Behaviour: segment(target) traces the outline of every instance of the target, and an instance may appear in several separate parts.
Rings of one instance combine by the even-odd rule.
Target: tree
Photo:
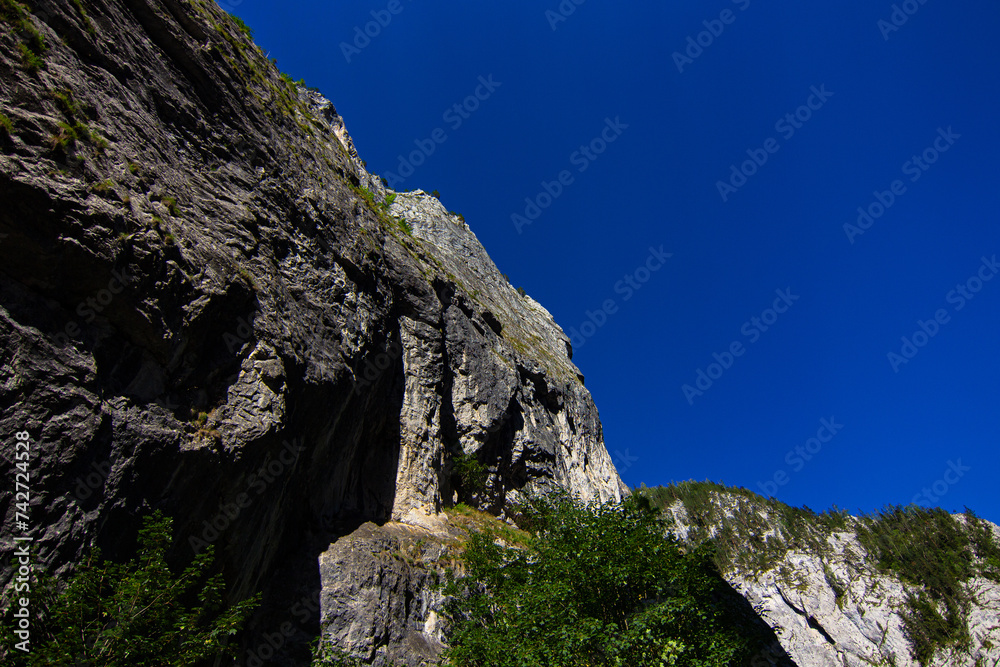
[[[33,597],[30,653],[9,649],[3,664],[33,666],[67,664],[92,664],[110,667],[187,667],[217,656],[234,655],[235,648],[227,645],[229,637],[239,631],[259,601],[259,595],[226,608],[223,603],[224,583],[221,574],[206,576],[213,560],[213,547],[205,548],[178,577],[169,568],[164,557],[172,539],[172,520],[157,512],[145,518],[140,532],[137,558],[128,563],[120,564],[104,560],[96,547],[77,569],[62,593],[56,593],[57,583],[50,577],[42,577]],[[1,633],[5,649],[14,645],[12,617],[7,612]]]
[[[464,553],[467,574],[445,588],[453,596],[449,611],[453,625],[445,655],[454,667],[553,667],[677,665],[696,666],[746,664],[761,639],[739,629],[747,627],[734,604],[734,595],[714,566],[710,544],[686,552],[674,536],[667,534],[658,512],[643,497],[633,496],[618,504],[584,504],[562,493],[533,499],[519,509],[519,522],[531,535],[520,544],[505,543],[489,530],[472,535]]]

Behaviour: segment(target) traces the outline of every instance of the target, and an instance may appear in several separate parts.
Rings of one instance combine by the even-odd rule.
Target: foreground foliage
[[[703,545],[688,552],[665,530],[659,514],[643,497],[632,496],[619,505],[584,505],[563,494],[533,500],[520,509],[520,523],[532,536],[522,545],[509,545],[489,530],[473,535],[465,550],[466,576],[451,583],[445,591],[454,596],[449,611],[454,624],[446,657],[454,667],[578,667],[598,665],[637,667],[671,665],[698,666],[747,664],[764,639],[750,631],[738,608],[736,597],[715,568],[711,545]]]
[[[235,654],[234,647],[227,645],[229,637],[237,633],[258,603],[257,597],[226,607],[223,600],[224,583],[221,575],[207,576],[213,557],[213,547],[205,548],[179,576],[172,572],[164,559],[172,539],[172,520],[157,513],[145,519],[139,534],[139,550],[135,559],[123,565],[105,560],[96,548],[78,568],[65,589],[58,594],[55,580],[44,576],[37,586],[32,586],[31,653],[9,650],[3,664],[28,666],[90,664],[106,667],[189,667],[205,660]],[[14,645],[12,618],[8,610],[0,633],[5,649]]]

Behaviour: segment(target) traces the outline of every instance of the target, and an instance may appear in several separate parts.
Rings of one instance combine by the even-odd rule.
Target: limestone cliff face
[[[849,516],[842,527],[820,532],[811,547],[787,546],[789,528],[776,511],[761,499],[748,499],[746,494],[715,493],[712,502],[716,520],[704,526],[699,513],[691,514],[679,500],[669,507],[679,535],[696,542],[706,536],[725,537],[726,525],[750,527],[740,542],[744,555],[722,574],[774,630],[783,648],[799,667],[867,667],[871,665],[891,665],[897,667],[919,667],[902,622],[908,594],[919,588],[877,568],[874,559],[859,540],[854,527],[859,519]],[[965,622],[970,644],[964,649],[941,649],[925,667],[973,667],[1000,664],[1000,584],[978,576],[965,583],[971,598]],[[1000,541],[1000,527],[986,522],[996,541]],[[746,562],[756,562],[756,567],[745,567]],[[954,518],[964,526],[963,515]]]
[[[597,411],[570,356],[569,341],[544,308],[509,286],[467,225],[423,192],[391,194],[359,162],[344,123],[328,99],[288,82],[219,7],[205,0],[44,0],[22,11],[47,44],[34,65],[18,54],[28,32],[12,18],[0,23],[0,110],[11,124],[0,132],[0,393],[3,433],[28,430],[34,443],[32,529],[43,567],[62,572],[93,543],[114,554],[128,551],[140,516],[158,508],[173,517],[183,556],[214,543],[235,600],[262,589],[266,596],[245,656],[259,648],[260,638],[291,623],[272,662],[301,662],[306,641],[319,634],[320,553],[367,521],[420,520],[459,500],[500,513],[518,493],[559,484],[588,499],[617,500],[625,490],[604,447]],[[456,475],[453,463],[471,458],[487,471],[482,481]],[[12,496],[2,495],[3,536],[15,535]],[[10,478],[12,442],[5,440],[1,474]],[[9,583],[12,569],[4,562],[0,582]]]

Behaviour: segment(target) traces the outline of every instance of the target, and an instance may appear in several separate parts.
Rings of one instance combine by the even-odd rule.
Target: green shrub
[[[85,29],[92,37],[96,35],[96,31],[85,9],[81,0],[71,0],[79,12],[83,21]]]
[[[230,17],[239,29],[248,39],[252,40],[254,36],[254,32],[242,19],[235,15],[231,14],[230,13]]]
[[[69,89],[61,89],[53,92],[52,97],[67,122],[57,122],[60,132],[52,136],[50,140],[53,150],[62,151],[68,153],[75,147],[77,141],[90,143],[100,151],[106,149],[108,145],[107,141],[102,138],[85,123],[86,114]]]
[[[106,194],[112,191],[115,185],[114,181],[107,179],[90,186],[91,191],[97,194],[102,195]]]
[[[11,120],[4,114],[0,113],[0,134],[8,137],[13,134],[13,125]]]
[[[161,201],[166,207],[168,211],[172,216],[177,217],[180,215],[180,209],[178,206],[176,198],[169,196],[164,196]]]
[[[453,626],[445,656],[454,667],[583,667],[589,665],[643,667],[746,664],[764,639],[740,620],[736,596],[715,569],[709,544],[685,551],[672,536],[665,537],[659,514],[642,496],[632,496],[619,505],[585,505],[560,493],[534,500],[518,509],[520,523],[534,535],[526,546],[504,546],[490,530],[472,535],[463,555],[468,574],[445,587],[453,597],[448,610]]]
[[[20,38],[17,47],[25,68],[34,73],[44,67],[41,57],[48,48],[44,38],[35,27],[25,6],[15,0],[0,0],[0,19],[12,26]]]
[[[910,640],[913,657],[923,664],[929,664],[938,650],[951,647],[968,648],[970,640],[967,628],[967,617],[972,598],[965,583],[981,571],[976,562],[976,552],[987,554],[998,548],[994,541],[976,530],[981,525],[973,519],[968,528],[962,526],[955,518],[940,508],[926,509],[915,506],[890,506],[872,515],[863,517],[857,528],[858,539],[882,571],[889,572],[916,589],[908,595],[906,607],[902,614],[905,633]]]
[[[408,235],[412,235],[413,231],[412,226],[410,222],[403,218],[398,218],[398,224],[399,228]]]
[[[736,569],[747,572],[762,572],[775,566],[791,548],[821,555],[831,550],[826,537],[833,531],[846,529],[848,515],[835,507],[819,515],[807,507],[791,507],[772,498],[765,498],[742,487],[730,487],[711,481],[698,482],[691,480],[663,487],[641,488],[638,493],[649,498],[656,507],[665,508],[677,501],[682,501],[690,523],[689,540],[699,542],[711,539],[716,545],[716,562],[721,571]]]
[[[124,565],[105,560],[96,548],[79,564],[64,591],[55,595],[55,581],[44,577],[32,600],[31,653],[8,650],[4,665],[39,667],[46,665],[89,664],[113,667],[194,665],[203,660],[235,655],[235,645],[229,645],[229,637],[238,633],[259,601],[259,596],[227,606],[224,599],[224,584],[221,575],[208,576],[214,547],[207,547],[177,576],[166,563],[166,553],[172,541],[172,520],[157,512],[143,520],[137,557]],[[13,645],[13,619],[10,611],[5,614],[2,635],[5,650]]]
[[[976,556],[981,561],[979,575],[1000,584],[1000,546],[987,522],[978,518],[972,510],[966,508],[964,515],[967,523],[970,541]]]
[[[53,150],[68,153],[74,148],[79,137],[75,128],[67,123],[62,122],[58,122],[59,132],[50,136],[49,143]]]
[[[365,187],[361,186],[354,189],[364,200],[371,208],[377,210],[378,208],[378,204],[372,191]]]
[[[452,471],[458,478],[460,486],[465,493],[479,493],[483,491],[490,471],[473,455],[469,455],[460,451],[452,456]]]
[[[18,50],[21,56],[22,63],[27,70],[33,73],[36,73],[44,67],[44,62],[39,55],[24,43],[18,43]]]
[[[921,592],[908,594],[906,608],[901,611],[904,632],[911,645],[911,655],[922,665],[927,665],[932,662],[939,649],[952,646],[968,650],[970,643],[966,620],[968,609],[953,599],[944,603],[945,615],[940,614],[938,603],[934,601],[930,595]]]
[[[60,89],[52,92],[52,96],[61,112],[71,121],[79,120],[85,116],[72,92],[67,89]]]

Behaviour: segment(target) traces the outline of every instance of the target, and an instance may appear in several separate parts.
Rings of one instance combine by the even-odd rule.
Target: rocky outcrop
[[[462,572],[461,554],[470,533],[489,527],[495,530],[512,530],[488,514],[465,508],[460,512],[448,511],[434,515],[413,513],[409,523],[389,522],[381,526],[368,522],[330,546],[319,558],[322,587],[320,606],[322,639],[329,644],[374,666],[421,667],[437,664],[441,651],[446,647],[445,634],[448,625],[444,587],[448,577]]]
[[[444,533],[402,523],[391,522],[381,526],[367,522],[349,536],[339,540],[320,556],[321,596],[321,627],[325,641],[377,667],[385,663],[418,667],[433,664],[444,647],[443,622],[439,614],[445,598],[440,591],[440,562],[449,554],[449,543],[462,539],[465,535]]]
[[[725,526],[743,525],[745,532],[737,528],[739,548],[761,554],[760,558],[741,556],[722,574],[775,631],[782,646],[799,667],[867,667],[871,665],[892,665],[896,667],[919,667],[902,622],[908,594],[920,588],[876,567],[876,558],[866,550],[856,534],[857,517],[846,517],[842,527],[815,530],[811,548],[803,548],[801,540],[789,544],[789,523],[783,520],[779,506],[745,493],[714,493],[712,502],[715,521],[699,528],[699,513],[691,514],[680,500],[669,506],[678,534],[693,542],[708,536],[729,540],[733,534]],[[966,584],[971,599],[966,621],[970,641],[967,649],[944,649],[937,652],[927,667],[973,667],[1000,664],[1000,583],[973,576]],[[987,523],[996,540],[1000,542],[1000,527]],[[954,520],[964,525],[965,517],[959,514]]]
[[[308,640],[319,634],[319,589],[352,584],[320,579],[320,555],[367,521],[414,520],[461,500],[499,513],[522,492],[559,485],[589,499],[617,500],[625,490],[604,447],[597,411],[573,362],[567,338],[543,308],[508,285],[467,224],[422,192],[394,194],[362,167],[342,118],[322,94],[291,84],[216,3],[205,0],[48,0],[23,8],[23,19],[43,37],[37,63],[19,54],[30,33],[13,13],[0,25],[0,108],[10,127],[0,130],[0,398],[4,433],[27,430],[33,439],[31,529],[43,567],[62,574],[93,544],[114,556],[129,553],[140,516],[158,508],[175,518],[179,561],[212,544],[236,600],[263,589],[266,599],[241,654],[245,663],[301,664]],[[3,536],[15,535],[13,498],[2,496]],[[485,472],[481,478],[454,472],[459,459]],[[0,583],[11,581],[10,563],[3,563]],[[11,462],[5,459],[0,474],[10,477]]]

